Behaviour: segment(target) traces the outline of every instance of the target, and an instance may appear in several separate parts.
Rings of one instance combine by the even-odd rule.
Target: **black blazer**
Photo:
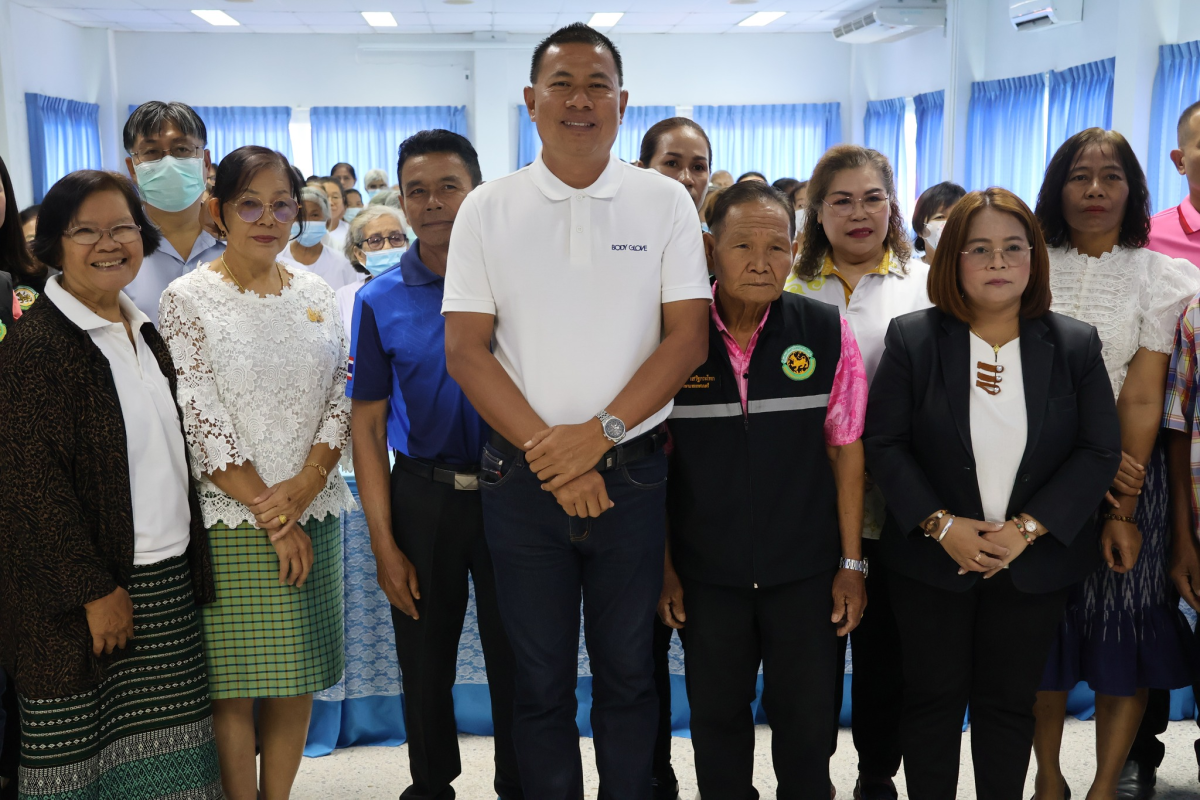
[[[982,520],[970,426],[970,350],[968,325],[934,307],[895,318],[888,328],[883,356],[870,390],[864,439],[868,469],[886,497],[888,513],[881,539],[882,556],[889,567],[904,575],[942,589],[965,592],[979,580],[980,572],[957,576],[958,566],[937,542],[925,536],[918,525],[932,513],[944,507],[956,515]],[[1049,312],[1041,318],[1020,321],[1020,344],[1028,424],[1027,443],[1010,500],[1008,514],[1029,513],[1050,531],[1011,564],[1010,574],[1017,589],[1032,593],[1055,591],[1078,582],[1101,564],[1095,518],[1121,461],[1120,428],[1111,386],[1101,355],[1101,342],[1093,326]]]

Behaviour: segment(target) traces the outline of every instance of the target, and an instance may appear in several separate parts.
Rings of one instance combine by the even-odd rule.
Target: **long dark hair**
[[[673,130],[684,127],[697,131],[704,139],[708,147],[708,156],[711,169],[712,151],[711,142],[703,128],[693,120],[683,117],[672,117],[660,121],[651,126],[645,133],[641,142],[639,158],[642,166],[648,168],[658,148],[659,143],[663,135]]]
[[[48,271],[46,266],[35,261],[28,249],[22,229],[20,213],[11,179],[3,159],[0,157],[0,184],[3,188],[5,199],[4,223],[0,228],[0,269],[10,273],[15,284],[25,284],[39,293],[43,290]]]

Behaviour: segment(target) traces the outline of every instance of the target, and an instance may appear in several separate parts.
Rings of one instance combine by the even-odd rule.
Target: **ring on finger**
[[[278,520],[281,525],[286,525],[288,521],[288,517],[282,514],[278,516]]]
[[[981,563],[982,555],[983,557],[983,552],[981,551],[979,552],[978,552],[974,559],[977,563]]]

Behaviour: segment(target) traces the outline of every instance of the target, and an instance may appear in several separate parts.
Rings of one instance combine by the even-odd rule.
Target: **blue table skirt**
[[[389,605],[376,582],[376,570],[365,519],[361,511],[343,514],[345,589],[345,633],[346,667],[344,679],[329,690],[316,694],[305,754],[312,757],[328,754],[337,748],[368,745],[398,746],[406,741],[402,693]],[[456,722],[461,733],[482,735],[493,734],[487,685],[472,588],[460,646],[457,684],[454,688]],[[688,738],[690,717],[683,674],[683,653],[676,636],[671,651],[673,733]],[[581,734],[590,737],[591,675],[581,629],[577,694],[578,704],[577,723]],[[1094,694],[1082,683],[1069,695],[1068,712],[1080,719],[1089,719],[1094,713]],[[1171,692],[1171,720],[1195,718],[1196,705],[1190,688]],[[851,655],[848,651],[841,725],[850,724]],[[761,706],[762,676],[753,708],[757,724],[767,722]],[[346,477],[357,498],[353,476]]]

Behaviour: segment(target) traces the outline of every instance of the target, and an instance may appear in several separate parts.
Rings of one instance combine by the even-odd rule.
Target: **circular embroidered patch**
[[[0,343],[4,340],[7,334],[7,329],[6,325],[2,322],[0,322]]]
[[[809,378],[815,370],[816,364],[815,357],[810,349],[801,345],[794,345],[785,350],[781,359],[782,368],[785,375],[793,380],[799,381]]]
[[[39,296],[38,292],[30,287],[22,285],[17,285],[14,290],[16,296],[20,307],[23,313],[29,309]]]

